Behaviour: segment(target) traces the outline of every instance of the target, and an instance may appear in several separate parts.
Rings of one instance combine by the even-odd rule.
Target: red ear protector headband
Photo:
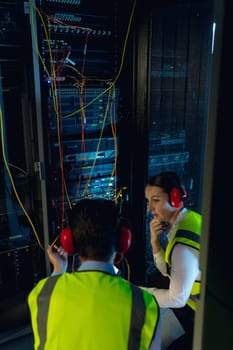
[[[127,227],[122,226],[120,229],[119,249],[119,253],[121,254],[125,254],[128,250],[131,244],[132,240],[132,234],[131,230]],[[70,255],[74,255],[74,250],[73,239],[72,235],[71,230],[68,226],[61,231],[60,236],[60,241],[61,245],[66,252]]]
[[[182,188],[183,191],[181,193],[181,190],[176,187],[173,187],[170,193],[169,198],[171,205],[176,208],[180,208],[182,205],[182,203],[183,199],[187,197],[186,189]]]

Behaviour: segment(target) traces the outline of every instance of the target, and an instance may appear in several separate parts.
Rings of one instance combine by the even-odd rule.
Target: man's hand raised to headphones
[[[62,247],[59,247],[55,245],[51,246],[52,245],[48,245],[47,249],[47,253],[50,261],[53,266],[53,270],[52,275],[62,274],[62,273],[66,272],[68,265],[68,255]]]

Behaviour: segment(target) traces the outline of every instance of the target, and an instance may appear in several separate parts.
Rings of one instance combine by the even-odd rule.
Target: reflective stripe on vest
[[[176,241],[179,242],[179,241],[182,243],[187,243],[187,244],[191,243],[191,246],[195,248],[200,249],[200,235],[194,232],[183,230],[178,230],[176,234]],[[182,238],[181,240],[179,239]]]
[[[196,249],[199,251],[200,249],[200,244],[201,222],[201,217],[199,214],[189,210],[184,219],[177,228],[176,234],[173,239],[169,242],[165,251],[165,258],[168,268],[168,274],[170,274],[171,260],[171,256],[174,246],[178,243],[186,245]],[[196,300],[200,293],[200,281],[195,281],[192,287],[190,297],[187,303],[193,310],[196,310]]]
[[[187,303],[195,312],[196,308],[196,302],[200,295],[200,290],[201,282],[199,281],[195,281],[192,288],[191,292],[190,297],[187,302]]]
[[[127,350],[137,350],[148,349],[154,335],[159,317],[159,310],[157,302],[152,295],[146,292],[130,283],[127,283],[127,290],[131,291],[132,304],[129,329],[127,332],[128,334],[128,345]],[[37,327],[36,332],[38,332],[37,336],[39,340],[39,345],[36,350],[41,350],[48,346],[46,343],[47,337],[47,329],[48,325],[47,322],[49,313],[50,303],[53,298],[52,294],[55,288],[58,281],[61,276],[54,276],[44,280],[42,288],[39,291],[36,297],[36,305],[30,306],[37,309]],[[109,315],[110,319],[115,316]],[[120,278],[118,277],[112,276],[112,278]]]
[[[143,291],[140,289],[131,284],[132,298],[132,310],[131,317],[130,330],[129,335],[128,350],[131,350],[140,349],[142,339],[139,339],[141,338],[135,336],[135,334],[141,334],[142,337],[142,331],[145,320],[146,312],[146,308],[145,301],[143,295]]]
[[[40,350],[44,349],[44,344],[45,346],[47,332],[46,331],[47,327],[47,323],[44,321],[47,320],[50,300],[50,299],[46,296],[51,295],[57,281],[60,276],[61,275],[57,275],[47,279],[43,287],[38,296],[38,310],[37,319],[38,331],[40,339],[40,344],[38,348],[38,350]]]

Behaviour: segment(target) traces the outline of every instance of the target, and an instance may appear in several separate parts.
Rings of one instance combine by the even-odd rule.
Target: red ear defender
[[[170,202],[173,207],[178,208],[180,207],[182,201],[181,194],[180,190],[178,188],[174,187],[173,187],[170,193]]]
[[[72,230],[68,227],[67,227],[63,229],[60,234],[60,241],[61,245],[63,248],[68,254],[69,255],[74,255],[74,250],[73,239],[71,231]]]
[[[125,254],[128,250],[131,244],[132,240],[132,234],[131,230],[127,227],[124,227],[124,226],[120,228],[120,240],[119,245],[120,243],[119,253],[121,253]]]
[[[127,252],[131,245],[132,239],[132,233],[131,231],[128,227],[124,226],[123,226],[119,228],[121,229],[120,230],[119,245],[116,257],[115,258],[114,264],[117,265],[121,262],[125,253]]]
[[[174,187],[173,187],[170,193],[170,202],[172,206],[176,208],[180,208],[182,206],[182,202],[183,200],[186,196],[186,192],[185,189],[182,195],[181,191],[178,188]]]
[[[61,245],[66,252],[70,255],[74,255],[74,250],[73,239],[72,235],[71,230],[68,226],[61,231],[60,236],[60,241]],[[121,254],[125,254],[128,250],[131,244],[132,239],[132,235],[131,230],[127,227],[121,227],[120,230],[120,234],[119,249],[119,253]]]

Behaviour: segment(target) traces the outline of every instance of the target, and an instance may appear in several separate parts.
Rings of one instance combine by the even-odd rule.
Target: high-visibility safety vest
[[[157,302],[153,296],[118,276],[99,271],[81,271],[73,273],[68,273],[43,279],[33,288],[28,297],[28,303],[31,315],[31,320],[34,337],[34,350],[138,350],[145,350],[149,348],[157,327],[159,316],[159,308]]]
[[[171,256],[174,246],[179,243],[189,246],[198,250],[200,250],[200,237],[202,225],[202,218],[200,214],[195,212],[189,209],[183,219],[177,227],[174,234],[173,238],[169,241],[165,251],[165,260],[168,266],[168,271],[170,271],[171,263]],[[200,293],[200,281],[195,281],[192,288],[191,292],[190,297],[187,303],[195,312],[196,309],[196,300]]]

